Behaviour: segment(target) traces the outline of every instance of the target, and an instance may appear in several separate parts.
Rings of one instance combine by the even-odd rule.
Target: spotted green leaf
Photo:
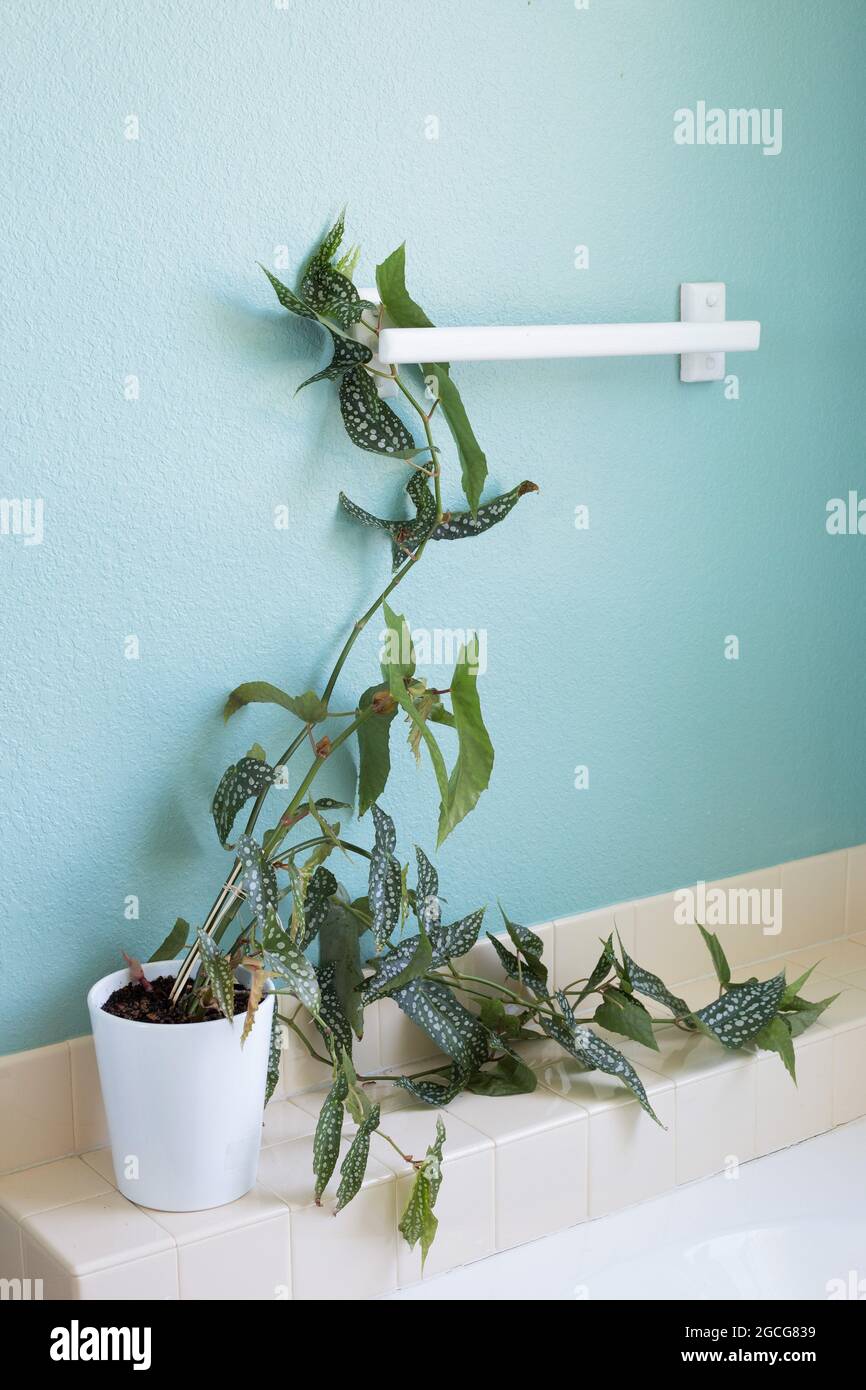
[[[177,959],[185,946],[190,929],[189,923],[179,917],[166,937],[150,958],[150,962],[169,961]]]
[[[333,320],[344,328],[348,328],[359,320],[365,307],[374,307],[361,299],[351,279],[332,263],[344,235],[344,214],[341,215],[310,259],[302,278],[301,295],[303,300],[318,316]],[[343,269],[348,264],[344,260]]]
[[[392,703],[390,708],[381,713],[377,712],[359,724],[357,731],[359,755],[358,798],[358,814],[361,818],[384,791],[390,772],[390,727],[397,709],[396,703]],[[387,694],[387,685],[381,684],[364,691],[359,702],[359,710],[364,711],[371,705],[374,696]]]
[[[324,921],[318,933],[320,969],[329,963],[334,969],[334,989],[342,1012],[357,1037],[362,1038],[364,1025],[363,1008],[359,991],[364,979],[361,967],[359,925],[357,920],[342,901],[329,901]]]
[[[283,1026],[280,1021],[275,1001],[271,1022],[271,1028],[268,1057],[265,1098],[265,1105],[268,1104],[274,1093],[279,1080],[281,1055],[283,1039]]]
[[[442,1181],[443,1146],[446,1138],[446,1130],[441,1117],[437,1117],[435,1141],[428,1148],[425,1158],[415,1176],[407,1205],[397,1227],[412,1250],[420,1241],[422,1271],[438,1227],[438,1221],[433,1211]]]
[[[756,1037],[757,1033],[774,1017],[785,987],[785,975],[783,971],[765,981],[752,980],[729,989],[718,999],[694,1013],[694,1019],[728,1049],[740,1048]]]
[[[492,944],[501,964],[509,977],[524,986],[538,996],[544,998],[548,995],[546,967],[542,966],[544,974],[536,974],[532,967],[507,948],[499,938],[488,932],[486,937]]]
[[[392,538],[392,564],[395,571],[406,560],[431,533],[436,517],[436,504],[425,472],[416,471],[407,485],[406,490],[415,508],[415,517],[410,519],[390,519],[380,518],[362,508],[341,492],[339,496],[339,502],[344,511],[355,520],[366,526],[380,529]]]
[[[587,1068],[600,1070],[619,1079],[635,1095],[642,1107],[657,1123],[661,1124],[648,1100],[644,1086],[634,1068],[625,1056],[610,1044],[586,1027],[576,1024],[565,1005],[563,1018],[541,1015],[539,1020],[545,1032]]]
[[[279,898],[275,871],[265,857],[261,846],[249,835],[244,834],[238,841],[236,852],[241,865],[241,874],[239,885],[253,914],[259,930],[264,932],[270,914],[276,914]]]
[[[486,531],[506,518],[521,498],[531,493],[539,492],[538,486],[533,482],[525,480],[508,491],[480,505],[474,514],[470,511],[446,513],[441,522],[432,532],[432,540],[457,540],[478,535]]]
[[[339,1153],[344,1112],[343,1105],[347,1090],[347,1083],[342,1071],[336,1068],[333,1083],[320,1109],[313,1141],[313,1169],[315,1180],[315,1197],[317,1205],[334,1171]]]
[[[398,986],[404,973],[413,961],[417,960],[421,941],[420,936],[411,936],[388,948],[388,953],[376,963],[376,973],[365,982],[361,996],[365,1006],[390,993]],[[484,909],[480,909],[455,923],[433,928],[429,934],[430,962],[426,969],[437,968],[451,960],[465,955],[476,942],[484,916]]]
[[[311,690],[299,696],[291,696],[271,683],[263,681],[255,681],[241,684],[227,698],[223,712],[225,722],[239,709],[251,703],[271,703],[287,709],[304,723],[315,724],[327,718],[327,705]]]
[[[225,1017],[231,1020],[234,1016],[234,976],[228,957],[221,953],[212,938],[204,932],[202,928],[198,928],[196,934],[200,949],[200,957],[209,988],[218,1007]]]
[[[360,1189],[366,1169],[369,1153],[371,1134],[378,1128],[380,1120],[380,1110],[378,1104],[374,1104],[358,1128],[340,1168],[341,1180],[338,1187],[336,1209],[339,1212],[350,1202]]]
[[[443,1072],[441,1084],[432,1078],[413,1079],[403,1076],[394,1078],[396,1085],[405,1090],[421,1103],[434,1107],[447,1105],[464,1089],[469,1072],[455,1064]]]
[[[339,397],[343,423],[351,441],[361,449],[397,458],[408,459],[417,452],[415,443],[408,429],[387,403],[380,398],[373,377],[362,367],[354,367],[344,373],[340,382]]]
[[[393,820],[374,803],[372,807],[375,831],[375,839],[370,861],[368,887],[368,897],[372,929],[377,949],[383,950],[399,920],[402,897],[402,886],[400,866],[395,856],[396,838]]]
[[[687,1003],[681,998],[672,993],[658,976],[637,965],[623,949],[623,957],[626,974],[632,988],[636,992],[654,1000],[670,1010],[676,1018],[688,1018],[692,1012]],[[608,946],[610,950],[610,963],[613,961],[612,943],[609,939]]]
[[[295,390],[295,395],[310,385],[323,380],[337,380],[347,371],[364,365],[372,359],[372,350],[364,343],[335,333],[329,329],[332,346],[332,357],[330,363],[323,369],[303,381]]]
[[[315,1021],[317,1029],[330,1050],[341,1049],[351,1054],[353,1042],[353,1034],[335,987],[335,964],[331,961],[316,967],[315,972],[318,982],[320,997],[319,1009]]]
[[[422,371],[432,386],[457,448],[461,469],[463,489],[472,513],[477,512],[487,473],[487,462],[472,429],[459,392],[451,377],[448,363],[428,363],[421,364]],[[426,327],[433,326],[427,315],[409,295],[405,281],[405,244],[395,250],[377,269],[376,275],[380,298],[392,323],[399,327]]]
[[[468,1072],[473,1072],[487,1060],[489,1055],[489,1034],[479,1020],[462,1005],[448,986],[429,980],[414,980],[391,996],[402,1011],[433,1040],[437,1048]]]
[[[256,757],[246,756],[228,767],[224,773],[213,797],[212,812],[218,836],[224,848],[232,848],[228,843],[237,814],[247,801],[274,783],[275,770],[267,763]]]
[[[275,911],[271,909],[268,913],[262,940],[263,963],[266,969],[279,981],[284,982],[278,987],[292,994],[314,1015],[318,1014],[320,1005],[320,992],[314,968],[284,930]]]
[[[416,845],[417,883],[415,898],[415,912],[424,930],[429,931],[438,926],[441,920],[441,906],[438,894],[439,885],[438,874],[421,847]]]

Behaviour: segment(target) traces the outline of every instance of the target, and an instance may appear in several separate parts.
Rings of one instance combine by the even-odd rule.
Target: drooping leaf
[[[345,429],[352,442],[361,449],[392,457],[406,459],[418,452],[412,435],[402,421],[386,402],[380,398],[373,377],[362,367],[353,367],[342,375],[339,391],[340,406]]]
[[[451,377],[448,363],[421,363],[425,378],[434,378],[439,407],[445,418],[456,445],[461,468],[463,489],[472,512],[477,512],[487,473],[487,460],[472,430],[460,394]],[[407,292],[405,280],[405,245],[401,245],[377,268],[376,277],[380,298],[393,324],[398,327],[433,327],[429,318]]]
[[[281,1055],[283,1039],[283,1026],[279,1018],[276,999],[272,1015],[265,1097],[265,1106],[268,1104],[274,1093],[279,1080]]]
[[[698,923],[699,930],[710,954],[716,976],[722,986],[728,986],[731,980],[731,970],[726,955],[717,935],[706,930],[702,924]]]
[[[254,916],[258,929],[264,932],[270,913],[276,914],[279,898],[275,871],[264,856],[262,848],[250,835],[244,834],[237,842],[236,853],[242,867],[239,885]]]
[[[196,934],[200,949],[200,960],[213,998],[223,1015],[231,1021],[234,1017],[234,977],[229,958],[221,953],[212,938],[204,932],[202,928],[198,928]]]
[[[171,930],[150,958],[150,962],[169,961],[176,959],[185,946],[190,930],[189,923],[179,917]]]
[[[623,949],[623,957],[628,978],[634,991],[654,1000],[670,1010],[676,1018],[687,1018],[692,1013],[686,1001],[672,993],[658,976],[637,965]],[[612,954],[612,944],[609,940],[609,944]]]
[[[265,972],[258,961],[248,958],[243,961],[243,965],[249,971],[250,979],[247,1008],[241,1039],[241,1046],[243,1047],[254,1025],[256,1012],[263,997],[266,978]]]
[[[431,1078],[421,1078],[415,1079],[403,1076],[395,1077],[395,1084],[406,1091],[423,1104],[433,1107],[440,1107],[449,1104],[464,1088],[469,1072],[455,1064],[443,1071],[441,1083]]]
[[[315,724],[325,719],[328,712],[326,703],[311,690],[299,696],[291,696],[273,684],[264,681],[244,682],[229,694],[224,707],[223,716],[226,722],[238,710],[251,703],[268,703],[277,705],[288,710],[304,723]]]
[[[494,760],[494,750],[483,721],[477,690],[479,651],[477,639],[473,637],[460,651],[451,681],[451,701],[458,739],[458,756],[449,778],[447,791],[440,810],[438,841],[439,845],[472,809],[489,782]]]
[[[365,1006],[390,993],[400,984],[401,975],[405,982],[408,977],[403,974],[414,960],[420,962],[418,954],[422,938],[416,935],[404,939],[391,947],[386,955],[376,963],[376,973],[364,983],[361,995]],[[480,909],[455,923],[431,929],[429,936],[430,960],[427,970],[434,969],[466,954],[476,942],[483,919],[484,909]]]
[[[415,669],[414,654],[408,625],[403,617],[394,613],[387,603],[383,603],[383,613],[387,627],[386,659],[382,663],[383,674],[393,697],[418,728],[430,755],[440,794],[440,820],[449,796],[449,780],[444,758],[426,720],[420,716],[414,700],[407,690],[406,681],[412,677]]]
[[[374,803],[372,809],[375,831],[375,840],[370,860],[368,890],[372,932],[378,949],[383,950],[399,920],[402,891],[400,866],[395,856],[396,834],[392,819]]]
[[[359,754],[358,800],[358,814],[361,818],[384,791],[390,772],[390,727],[398,705],[391,699],[383,699],[390,694],[386,685],[380,684],[365,691],[359,700],[359,709],[363,711],[369,708],[378,695],[381,711],[376,707],[372,716],[359,724],[357,731]]]
[[[445,1127],[441,1117],[437,1117],[435,1141],[428,1147],[425,1159],[416,1173],[409,1200],[397,1227],[412,1250],[420,1241],[422,1256],[421,1266],[423,1271],[425,1262],[438,1228],[438,1221],[433,1211],[442,1181],[443,1146],[446,1138]]]
[[[301,951],[305,950],[321,931],[326,920],[333,896],[337,891],[337,882],[333,874],[323,865],[318,865],[305,887],[303,898],[303,930],[296,940],[296,944]]]
[[[779,1054],[789,1074],[796,1085],[796,1064],[791,1027],[786,1018],[777,1014],[762,1026],[754,1037],[754,1041],[762,1050],[774,1051]]]
[[[340,1168],[341,1180],[338,1187],[336,1208],[337,1212],[343,1209],[359,1191],[362,1184],[368,1160],[371,1134],[378,1128],[380,1120],[380,1110],[377,1103],[359,1126]]]
[[[432,1039],[438,1049],[469,1073],[475,1071],[489,1056],[489,1035],[480,1021],[462,1005],[448,986],[429,980],[415,980],[391,995],[401,1010]]]
[[[319,1112],[313,1143],[313,1169],[315,1180],[315,1197],[317,1205],[334,1171],[339,1153],[343,1121],[343,1104],[346,1096],[347,1084],[341,1069],[335,1069],[334,1080]]]
[[[346,371],[362,366],[371,361],[373,354],[371,349],[364,343],[335,333],[329,329],[332,348],[332,357],[330,363],[324,368],[303,381],[295,390],[296,395],[303,389],[321,380],[338,380]]]
[[[314,1017],[319,1012],[320,1002],[319,986],[313,967],[284,930],[275,911],[271,908],[268,912],[262,939],[263,962],[267,970],[278,980],[283,982],[279,987],[296,996]]]
[[[318,933],[320,970],[330,964],[334,970],[333,984],[336,996],[344,1016],[358,1038],[362,1038],[364,1025],[360,988],[365,980],[361,969],[359,924],[346,905],[338,901],[331,901]]]
[[[457,540],[480,535],[506,518],[523,496],[540,491],[534,482],[525,480],[508,491],[480,505],[475,514],[470,511],[446,513],[440,523],[432,532],[432,540]]]
[[[633,1066],[621,1052],[584,1026],[578,1025],[567,1015],[562,1019],[541,1014],[539,1021],[544,1031],[585,1067],[598,1070],[616,1077],[635,1095],[642,1107],[657,1123],[661,1123],[649,1102],[644,1086]]]
[[[281,305],[290,312],[300,317],[315,320],[319,318],[318,314],[301,300],[292,290],[277,279],[265,266],[260,266],[270,282]]]
[[[212,812],[218,836],[224,848],[232,848],[228,843],[237,814],[247,801],[274,783],[275,770],[267,763],[255,757],[246,756],[228,767],[224,773],[213,797]]]
[[[335,962],[328,962],[315,968],[319,988],[320,998],[319,1008],[315,1021],[317,1029],[331,1051],[342,1049],[351,1055],[353,1040],[353,1034],[335,987]]]
[[[439,883],[438,874],[421,847],[416,845],[417,883],[415,905],[416,914],[424,930],[429,931],[438,926],[441,920],[441,906],[438,895]]]
[[[639,1042],[650,1049],[658,1050],[658,1044],[654,1033],[652,1019],[647,1010],[637,1000],[614,987],[609,987],[605,991],[602,1003],[597,1007],[593,1020],[606,1030]]]
[[[347,1083],[347,1091],[345,1099],[345,1105],[348,1112],[357,1125],[362,1125],[371,1112],[372,1104],[359,1082],[350,1053],[344,1050],[339,1053],[339,1061]]]
[[[783,971],[765,981],[753,980],[729,989],[717,1000],[694,1012],[694,1019],[728,1049],[740,1048],[753,1039],[757,1034],[775,1015],[785,986],[785,975]]]
[[[426,472],[416,471],[407,485],[406,490],[415,507],[415,516],[411,519],[391,519],[379,518],[352,501],[342,491],[339,495],[339,502],[344,511],[355,520],[366,526],[380,529],[392,538],[392,566],[395,571],[408,558],[431,533],[436,519],[436,506]]]
[[[506,1055],[494,1063],[475,1072],[466,1082],[465,1088],[472,1093],[497,1097],[519,1094],[531,1093],[537,1087],[537,1075],[518,1057]]]

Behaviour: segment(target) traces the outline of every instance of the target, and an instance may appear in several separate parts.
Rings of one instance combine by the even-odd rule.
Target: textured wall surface
[[[85,1031],[84,989],[128,951],[149,953],[178,913],[200,922],[227,861],[210,824],[209,800],[222,769],[258,738],[274,757],[285,743],[286,719],[261,709],[221,724],[223,694],[242,679],[269,679],[297,691],[322,679],[350,621],[380,588],[389,563],[379,539],[336,512],[341,486],[374,511],[394,507],[404,480],[399,466],[352,449],[328,385],[291,395],[325,355],[317,330],[282,313],[255,262],[299,261],[345,200],[366,283],[377,260],[407,238],[411,287],[435,320],[459,323],[674,319],[681,280],[725,279],[729,316],[763,320],[762,351],[728,361],[740,388],[680,385],[675,359],[465,365],[458,378],[491,467],[490,491],[533,477],[542,489],[484,541],[437,547],[401,589],[399,606],[416,626],[483,627],[490,652],[481,691],[498,756],[491,789],[438,856],[450,912],[501,898],[515,919],[533,921],[866,839],[863,710],[865,536],[828,536],[826,502],[866,483],[863,465],[864,184],[855,168],[865,108],[866,12],[859,0],[731,0],[720,6],[697,0],[440,0],[432,7],[387,0],[186,0],[186,4],[31,0],[5,15],[4,233],[2,498],[43,500],[42,544],[1,534],[2,1052]],[[698,103],[784,110],[782,151],[675,144],[673,112]],[[435,844],[436,794],[429,768],[417,774],[406,751],[386,802],[401,824],[401,849]],[[377,629],[357,645],[339,687],[344,705],[376,677]],[[330,789],[345,790],[351,762],[334,758]],[[577,505],[590,507],[589,531],[574,528]],[[574,789],[575,766],[589,767],[589,789]],[[726,636],[739,637],[739,660],[724,659]],[[290,530],[274,528],[277,506],[290,508]],[[589,247],[589,268],[575,268],[575,246]],[[139,899],[140,920],[124,918],[127,897]],[[450,452],[446,500],[458,501]]]

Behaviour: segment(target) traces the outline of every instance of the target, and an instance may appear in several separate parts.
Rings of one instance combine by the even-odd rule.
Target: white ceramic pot
[[[240,1039],[245,1016],[191,1024],[163,1025],[127,1020],[105,1012],[101,1006],[116,989],[130,980],[125,968],[98,980],[87,996],[117,1184],[124,1196],[141,1205],[163,1210],[190,1211],[223,1205],[245,1194],[255,1183],[260,1146],[274,996],[270,990],[258,1008],[251,1033],[241,1049]],[[148,978],[177,973],[180,961],[148,963],[143,967]]]

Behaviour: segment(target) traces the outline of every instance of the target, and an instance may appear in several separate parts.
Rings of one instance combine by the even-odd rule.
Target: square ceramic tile
[[[707,950],[700,933],[693,920],[679,921],[681,915],[690,916],[688,910],[684,913],[674,892],[638,901],[635,905],[635,935],[634,958],[640,966],[660,976],[668,986],[706,974],[709,961]]]
[[[577,981],[586,981],[602,953],[602,942],[617,931],[626,950],[634,959],[635,913],[632,903],[612,907],[555,920],[555,956],[556,966],[555,979],[556,987],[563,989]]]
[[[33,1215],[23,1220],[22,1229],[73,1274],[82,1277],[104,1268],[174,1249],[174,1240],[154,1220],[114,1190]]]
[[[779,944],[779,951],[788,954],[842,935],[845,930],[845,913],[848,860],[846,851],[832,853],[794,861],[782,865],[782,888],[783,928],[776,940]]]
[[[805,949],[789,955],[787,959],[797,972],[796,976],[789,969],[788,978],[793,979],[813,965],[822,976],[840,980],[860,972],[866,972],[866,944],[844,939]],[[804,987],[807,991],[812,978]]]
[[[278,1099],[274,1096],[265,1108],[263,1121],[262,1146],[285,1142],[311,1134],[315,1128],[315,1120],[306,1109],[289,1100]]]
[[[797,1084],[795,1085],[778,1055],[759,1051],[756,1059],[757,1091],[756,1151],[758,1155],[766,1154],[828,1130],[833,1125],[833,1059],[834,1035],[818,1023],[795,1040]]]
[[[16,1172],[0,1179],[0,1207],[13,1219],[19,1222],[37,1213],[96,1196],[111,1190],[109,1183],[78,1157],[71,1157]]]
[[[494,1213],[494,1146],[492,1140],[451,1113],[446,1112],[441,1115],[446,1129],[442,1182],[435,1210],[439,1228],[424,1268],[425,1278],[493,1253],[495,1246]],[[420,1161],[435,1138],[437,1113],[433,1107],[417,1107],[396,1109],[384,1117],[381,1127],[408,1157]],[[386,1142],[374,1143],[376,1158],[397,1174],[397,1213],[399,1222],[410,1198],[414,1175],[412,1170]],[[420,1246],[411,1251],[402,1236],[398,1236],[398,1282],[402,1285],[417,1282],[422,1276]]]
[[[739,1063],[689,1077],[677,1077],[675,1093],[676,1117],[676,1181],[681,1184],[707,1177],[755,1157],[757,1080],[754,1059],[740,1057]]]
[[[344,1142],[335,1173],[323,1197],[321,1207],[314,1206],[314,1182],[312,1164],[312,1137],[264,1149],[260,1163],[259,1180],[291,1208],[292,1288],[295,1299],[367,1299],[395,1290],[397,1283],[396,1179],[394,1173],[370,1156],[364,1185],[350,1204],[334,1217],[334,1197],[339,1179],[339,1167],[349,1147]]]
[[[866,844],[850,848],[847,852],[847,890],[845,930],[847,934],[866,932]]]
[[[577,1106],[573,1106],[540,1087],[534,1093],[504,1098],[462,1094],[446,1110],[493,1139],[495,1146],[495,1187],[496,1249],[501,1250],[581,1222],[586,1217],[587,1115]]]
[[[23,1260],[24,1277],[34,1282],[40,1281],[38,1292],[44,1301],[66,1301],[79,1299],[78,1283],[75,1276],[58,1261],[23,1228],[19,1228]]]
[[[180,1298],[184,1300],[267,1301],[283,1301],[291,1297],[289,1212],[283,1207],[281,1214],[210,1237],[181,1244],[177,1251]]]
[[[217,1207],[191,1212],[161,1211],[143,1207],[139,1208],[171,1237],[178,1247],[226,1234],[286,1215],[286,1205],[268,1188],[258,1185],[248,1193],[232,1202]]]
[[[71,1039],[69,1043],[70,1058],[75,1152],[79,1153],[99,1148],[109,1143],[93,1040],[92,1036]]]
[[[64,1043],[0,1057],[0,1113],[4,1118],[0,1131],[0,1173],[52,1160],[74,1152],[74,1144],[69,1047]]]
[[[85,1301],[128,1301],[132,1302],[175,1301],[179,1298],[179,1288],[176,1252],[172,1250],[141,1259],[103,1269],[75,1280],[75,1298]]]
[[[592,1218],[656,1195],[675,1185],[675,1106],[673,1081],[637,1064],[636,1069],[661,1124],[656,1124],[624,1085],[598,1071],[583,1072],[575,1061],[564,1059],[543,1067],[539,1073],[541,1083],[589,1113],[588,1177],[588,1214]]]
[[[81,1154],[81,1160],[102,1177],[107,1183],[116,1188],[117,1184],[114,1172],[112,1154],[109,1147],[98,1150]]]
[[[23,1277],[23,1261],[20,1228],[18,1222],[4,1212],[0,1210],[0,1279],[18,1279]]]
[[[784,926],[783,899],[781,893],[781,866],[777,866],[707,883],[703,924],[717,935],[731,965],[736,969],[748,963],[777,955],[785,948],[780,943]],[[717,896],[719,891],[724,895],[721,899]],[[704,969],[709,958],[706,954]]]
[[[838,1125],[866,1115],[866,1017],[860,1026],[850,1026],[833,1034],[833,1124]]]

